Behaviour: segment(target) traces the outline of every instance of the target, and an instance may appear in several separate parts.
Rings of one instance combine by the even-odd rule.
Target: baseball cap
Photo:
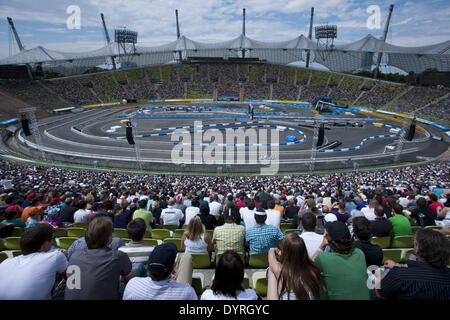
[[[178,250],[175,244],[169,242],[156,246],[150,254],[148,262],[148,267],[151,272],[163,272],[167,269],[168,270],[172,270]]]
[[[181,194],[179,194],[178,196],[177,194],[176,201],[182,201],[183,198]]]
[[[335,222],[327,223],[326,227],[328,235],[330,236],[331,240],[336,241],[342,240],[345,239],[350,239],[351,235],[348,228],[345,224],[345,223],[338,221],[333,221]]]
[[[36,197],[38,195],[35,193],[30,193],[27,198],[27,200],[30,200]]]

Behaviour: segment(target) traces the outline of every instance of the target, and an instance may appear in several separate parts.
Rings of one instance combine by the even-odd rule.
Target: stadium
[[[188,277],[194,298],[204,298],[219,285],[217,269],[222,268],[221,256],[234,257],[216,242],[233,222],[244,230],[245,246],[229,245],[242,258],[242,293],[253,290],[259,299],[286,299],[270,285],[273,264],[287,261],[274,256],[273,250],[255,250],[248,233],[256,232],[247,224],[260,225],[259,219],[278,212],[274,229],[278,235],[271,246],[288,249],[291,233],[299,235],[310,232],[307,213],[314,213],[313,229],[323,238],[331,233],[333,221],[344,222],[352,232],[352,241],[378,246],[381,256],[375,263],[383,272],[391,266],[385,262],[408,263],[418,255],[416,242],[427,237],[438,242],[434,255],[448,261],[450,122],[450,40],[427,46],[404,47],[388,43],[386,38],[393,9],[392,4],[381,40],[370,34],[357,41],[334,45],[338,25],[316,25],[313,41],[313,7],[311,11],[310,33],[282,42],[270,42],[252,39],[246,35],[244,10],[241,36],[233,39],[214,43],[198,42],[180,34],[176,10],[177,40],[152,47],[139,46],[137,31],[117,28],[111,41],[103,13],[101,19],[107,45],[92,51],[73,53],[47,49],[44,45],[25,50],[12,19],[8,18],[9,28],[21,52],[0,60],[0,192],[0,213],[2,218],[1,261],[26,256],[22,235],[34,228],[28,225],[31,216],[24,219],[25,208],[36,208],[41,221],[54,226],[53,249],[68,250],[68,259],[83,246],[90,249],[90,227],[96,215],[113,219],[111,251],[138,241],[133,236],[134,211],[145,215],[146,229],[139,240],[153,249],[167,243],[177,244],[176,271],[184,275],[179,264],[190,264]],[[409,226],[408,231],[370,237],[363,241],[361,216],[374,221],[378,208],[389,220],[401,215]],[[202,253],[188,250],[195,222],[187,213],[196,211],[203,224],[202,240],[209,245]],[[366,291],[360,288],[349,299],[375,299],[383,297],[384,291]],[[148,299],[138,294],[143,288],[130,286],[120,293],[120,299]],[[58,275],[49,295],[54,299],[64,299],[59,291],[67,279]],[[445,282],[433,285],[443,288],[431,298],[449,300],[449,284]],[[424,222],[419,198],[427,199],[432,222]],[[395,77],[381,72],[381,64],[397,68],[407,75]],[[179,221],[165,220],[163,211],[174,208],[182,213]],[[25,228],[12,225],[11,209],[27,224]],[[95,296],[78,295],[66,287],[66,299],[90,299]],[[329,238],[327,250],[317,245],[320,251],[340,251],[335,239]],[[326,278],[329,299],[345,300],[343,295],[336,294]],[[297,297],[318,299],[320,294],[310,291],[308,296],[291,288]],[[134,266],[141,251],[121,250],[127,253]],[[13,295],[0,294],[0,300],[14,299]],[[106,294],[98,298],[109,300],[118,297]],[[437,240],[427,230],[443,236]],[[182,300],[188,297],[174,289]],[[307,252],[312,262],[318,257]],[[159,297],[167,301],[177,296]],[[140,270],[133,268],[135,279]]]

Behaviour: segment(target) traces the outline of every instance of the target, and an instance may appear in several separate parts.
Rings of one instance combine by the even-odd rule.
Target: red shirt
[[[444,205],[441,203],[437,201],[433,201],[435,202],[432,202],[429,206],[433,214],[436,215],[437,206],[438,207],[444,208]]]

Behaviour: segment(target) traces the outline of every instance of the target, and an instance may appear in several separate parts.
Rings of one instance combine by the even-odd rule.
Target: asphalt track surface
[[[174,130],[158,131],[154,129],[190,126],[200,120],[202,125],[208,125],[252,121],[248,115],[248,104],[236,105],[211,105],[205,104],[201,107],[211,106],[211,111],[205,110],[199,112],[176,110],[167,110],[167,105],[152,105],[153,110],[138,113],[138,109],[149,107],[151,105],[144,105],[137,107],[119,107],[106,110],[94,110],[76,115],[68,115],[66,120],[53,123],[48,119],[44,122],[51,124],[40,127],[43,146],[67,153],[81,153],[104,158],[120,156],[127,157],[135,157],[135,148],[125,140],[125,125],[119,121],[128,118],[132,119],[134,135],[161,133],[170,133]],[[310,110],[305,108],[283,107],[271,107],[270,111],[255,107],[255,116],[253,121],[260,121],[259,125],[278,125],[298,129],[305,134],[306,140],[298,144],[278,147],[279,162],[290,162],[310,160],[314,134],[314,127],[310,124],[306,123],[304,119],[311,119],[316,115]],[[341,142],[339,149],[359,146],[362,140],[371,136],[391,134],[388,127],[377,127],[372,124],[365,124],[361,127],[343,126],[333,126],[337,119],[358,119],[359,124],[365,120],[372,120],[379,123],[401,127],[400,123],[380,118],[375,118],[359,113],[346,116],[343,111],[340,115],[323,115],[326,127],[324,144],[337,140]],[[157,162],[169,162],[176,142],[196,142],[192,133],[190,141],[180,140],[171,135],[141,138],[135,138],[142,160],[149,160]],[[415,161],[417,155],[434,157],[447,150],[448,143],[429,139],[421,131],[417,130],[413,141],[404,143],[402,151],[415,150],[407,153],[410,161]],[[397,141],[398,137],[367,140],[359,150],[327,153],[315,152],[315,159],[321,159],[337,157],[344,158],[358,156],[376,157],[385,152],[387,146]],[[247,141],[243,143],[265,143],[259,139],[267,132],[267,143],[284,143],[287,135],[293,135],[302,140],[301,134],[290,130],[271,132],[272,128],[251,128],[257,132],[258,141]],[[235,157],[244,153],[246,158],[258,150],[253,147],[233,148]],[[224,128],[241,127],[258,125],[258,124],[220,126]],[[205,148],[190,147],[193,159],[196,152]],[[227,135],[223,134],[223,144],[240,143],[226,140]],[[201,140],[206,144],[218,142],[207,140]],[[228,151],[225,147],[215,147],[222,149],[224,154]],[[433,135],[438,131],[426,128]],[[24,137],[34,143],[33,137]],[[275,149],[268,146],[268,153]],[[212,129],[220,128],[211,125]],[[176,104],[178,108],[184,105]],[[278,133],[279,139],[274,139]]]

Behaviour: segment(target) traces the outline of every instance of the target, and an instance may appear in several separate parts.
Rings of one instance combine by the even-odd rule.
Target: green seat
[[[0,252],[0,263],[7,259],[8,259],[8,255],[4,252]]]
[[[75,227],[87,229],[88,225],[88,223],[77,222],[73,224],[73,227]]]
[[[408,249],[402,249],[402,254],[401,261],[402,263],[406,263],[408,260],[411,254],[414,254],[414,249],[412,248]]]
[[[425,226],[426,229],[430,229],[439,230],[443,228],[440,226]]]
[[[300,232],[300,230],[298,229],[287,229],[282,232],[286,235],[290,233],[296,232]]]
[[[172,237],[172,234],[170,230],[166,229],[153,229],[152,232],[152,236],[151,234],[152,239],[157,239],[164,240],[164,239]]]
[[[73,242],[77,240],[79,238],[75,237],[60,237],[62,238],[57,238],[57,243],[59,248],[65,249],[69,249]]]
[[[83,237],[85,236],[86,230],[84,228],[76,227],[72,227],[67,229],[67,237],[74,237],[78,238]]]
[[[390,236],[386,236],[388,237],[372,237],[371,242],[371,243],[375,245],[379,245],[382,249],[385,249],[390,248],[390,244],[391,240]]]
[[[216,218],[217,221],[219,219],[220,215],[221,214],[217,214],[213,216]]]
[[[182,252],[185,250],[182,250],[181,238],[167,238],[162,241],[165,243],[171,242],[173,243],[177,246],[178,252]]]
[[[199,273],[193,273],[192,276],[192,281],[191,285],[194,289],[197,295],[200,296],[203,292],[205,288],[205,281],[203,273],[197,272]]]
[[[268,282],[266,278],[266,273],[265,271],[261,271],[259,272],[254,272],[252,276],[253,289],[257,292],[260,296],[265,297],[267,296],[267,292]]]
[[[213,237],[214,230],[206,230],[206,231],[210,236],[211,241]]]
[[[292,229],[293,225],[292,223],[280,223],[280,228],[283,233],[285,230]]]
[[[8,250],[21,250],[20,243],[20,241],[21,237],[6,237],[5,240],[4,245],[5,243],[5,248]]]
[[[151,246],[156,246],[162,243],[162,240],[146,238],[145,237],[143,241],[148,245]]]
[[[420,226],[411,226],[411,230],[413,237],[417,231],[423,228]]]
[[[383,249],[383,264],[384,264],[386,260],[392,260],[395,262],[400,263],[402,259],[402,249]]]
[[[182,238],[183,235],[185,231],[185,229],[178,229],[174,230],[172,234],[173,238]]]
[[[24,231],[23,229],[19,227],[15,227],[11,235],[9,236],[14,237],[21,237],[21,235],[22,235]]]
[[[123,242],[127,243],[133,241],[129,238],[121,238]]]
[[[114,228],[113,233],[112,232],[113,237],[120,238],[129,238],[129,235],[126,229],[118,228]]]
[[[187,225],[185,223],[182,227],[183,230],[187,229]]]
[[[251,253],[249,257],[249,267],[254,268],[267,268],[268,266],[268,254],[266,253]]]
[[[173,231],[179,228],[179,225],[173,224],[166,224],[161,226],[163,227],[161,228],[166,229],[172,231]]]
[[[211,267],[211,263],[210,258],[208,253],[191,253],[192,256],[193,266],[194,269],[204,269],[209,268]]]
[[[57,238],[63,237],[67,237],[67,229],[61,228],[59,228],[54,231],[54,237]]]
[[[394,237],[391,244],[391,248],[412,248],[414,244],[414,237],[412,236],[396,236],[398,237]]]
[[[241,258],[242,261],[245,266],[245,254],[243,253],[238,253]],[[219,259],[220,261],[220,257],[223,255],[221,254],[216,254],[215,259],[216,264],[217,266]]]
[[[11,252],[13,257],[16,257],[22,255],[22,254],[21,250],[12,250]]]

